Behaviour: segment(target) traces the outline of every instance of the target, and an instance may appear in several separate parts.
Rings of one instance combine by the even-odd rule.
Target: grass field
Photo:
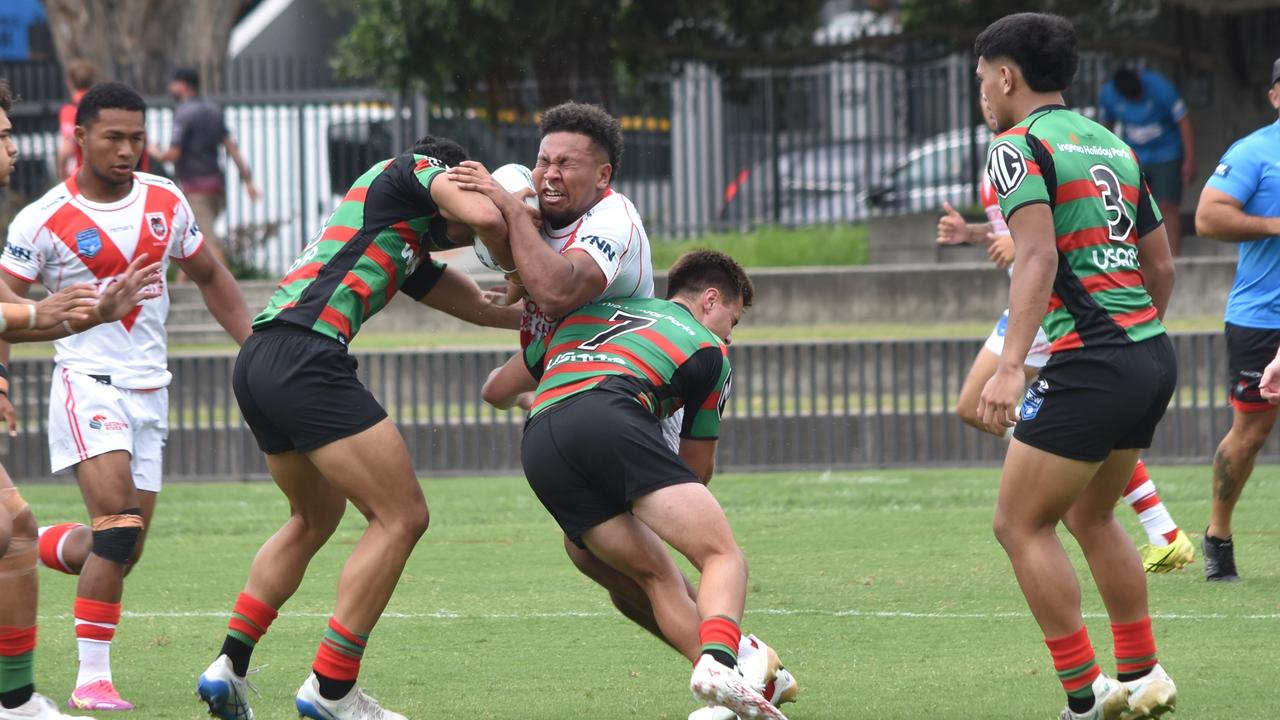
[[[799,704],[786,706],[791,720],[1055,718],[1063,702],[1048,656],[990,528],[998,470],[976,470],[908,470],[723,476],[713,482],[751,563],[752,577],[745,626],[777,646],[802,685]],[[433,520],[368,648],[362,679],[371,692],[408,717],[525,720],[617,718],[683,719],[694,707],[686,689],[688,663],[612,613],[603,594],[568,566],[556,528],[520,478],[425,479]],[[164,493],[145,559],[127,583],[124,618],[114,650],[117,686],[139,706],[132,718],[201,718],[193,681],[219,648],[228,612],[255,550],[285,516],[286,504],[269,484],[171,485]],[[1235,586],[1204,583],[1199,562],[1186,572],[1150,578],[1161,660],[1179,682],[1182,703],[1176,718],[1245,720],[1277,717],[1276,670],[1280,665],[1280,489],[1276,467],[1260,467],[1237,514],[1236,538],[1243,582]],[[306,674],[332,602],[337,572],[363,526],[351,510],[341,529],[313,564],[308,580],[258,647],[255,708],[259,720],[294,718],[292,696]],[[41,690],[63,701],[75,678],[70,613],[74,579],[43,570],[37,678]],[[1197,542],[1208,513],[1207,467],[1152,467],[1165,502]],[[42,522],[84,519],[77,491],[69,485],[23,488]],[[1087,621],[1104,670],[1112,670],[1109,632],[1099,599],[1087,580],[1084,589]],[[1141,538],[1133,513],[1121,507],[1122,521]]]

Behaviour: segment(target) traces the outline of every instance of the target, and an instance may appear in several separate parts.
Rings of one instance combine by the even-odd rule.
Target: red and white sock
[[[1147,472],[1144,462],[1139,459],[1123,495],[1125,501],[1137,514],[1151,544],[1156,545],[1167,545],[1173,542],[1178,532],[1178,527],[1158,495],[1156,489]]]
[[[74,606],[75,628],[79,653],[79,669],[76,682],[76,688],[98,680],[112,680],[110,661],[110,649],[121,615],[121,603],[112,603],[77,597]]]
[[[39,550],[38,559],[41,565],[65,574],[74,575],[79,574],[68,567],[64,559],[63,551],[67,538],[72,531],[85,526],[79,523],[63,523],[38,528],[38,546]]]

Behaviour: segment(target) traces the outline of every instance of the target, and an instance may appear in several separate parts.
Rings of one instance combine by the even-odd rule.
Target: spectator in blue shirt
[[[1275,404],[1280,398],[1280,367],[1274,359],[1280,346],[1280,120],[1261,128],[1233,144],[1222,157],[1200,197],[1196,213],[1197,233],[1220,241],[1238,243],[1238,263],[1234,284],[1227,301],[1225,327],[1234,423],[1216,451],[1213,466],[1213,491],[1210,521],[1204,537],[1204,568],[1207,581],[1238,581],[1230,519],[1252,470],[1257,456],[1278,418]],[[1268,96],[1272,106],[1280,112],[1280,58],[1273,65]]]
[[[1183,99],[1170,81],[1156,71],[1121,68],[1102,90],[1099,102],[1100,121],[1115,131],[1135,151],[1164,219],[1172,252],[1175,256],[1180,253],[1181,221],[1179,210],[1184,186],[1190,183],[1196,173],[1193,130]]]

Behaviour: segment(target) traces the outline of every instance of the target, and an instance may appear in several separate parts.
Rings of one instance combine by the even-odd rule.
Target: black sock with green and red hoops
[[[234,606],[226,637],[220,653],[228,656],[235,674],[243,678],[247,674],[251,656],[256,644],[267,631],[278,615],[278,611],[246,593],[242,592],[238,597]]]
[[[741,631],[737,620],[723,615],[709,618],[700,623],[699,636],[702,645],[700,655],[710,655],[719,663],[728,667],[736,667],[737,659],[737,649],[740,643]]]
[[[346,696],[354,686],[359,673],[360,664],[367,645],[368,635],[355,633],[341,625],[335,618],[330,617],[328,628],[317,652],[313,667],[321,696],[328,700],[339,700]]]
[[[1083,713],[1088,711],[1095,705],[1095,698],[1092,687],[1093,682],[1101,673],[1085,627],[1081,626],[1079,630],[1069,635],[1054,639],[1044,639],[1050,651],[1060,681],[1068,697],[1068,706],[1073,713]]]

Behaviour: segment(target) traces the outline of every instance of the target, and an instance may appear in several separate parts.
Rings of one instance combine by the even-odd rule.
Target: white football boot
[[[0,720],[93,720],[87,716],[75,716],[63,714],[55,702],[44,696],[34,692],[31,697],[26,703],[14,708],[6,708],[0,707]]]
[[[300,717],[315,720],[408,720],[405,716],[385,709],[375,700],[358,687],[354,687],[344,698],[337,700],[327,700],[320,694],[316,677],[312,673],[300,688],[296,696],[295,704]]]
[[[744,720],[786,720],[785,716],[763,696],[751,687],[749,683],[736,669],[721,664],[709,655],[702,655],[695,667],[690,682],[690,687],[695,699],[710,706],[723,707]]]
[[[1059,716],[1059,720],[1122,720],[1129,707],[1128,702],[1129,691],[1125,685],[1104,675],[1100,674],[1092,683],[1092,687],[1095,698],[1095,704],[1088,712],[1078,714],[1071,711],[1069,707],[1064,709]]]
[[[798,693],[798,684],[793,675],[783,667],[775,650],[753,635],[744,634],[741,639],[738,652],[738,668],[743,677],[776,708],[785,702],[794,702]],[[689,720],[734,720],[737,716],[725,707],[712,706],[699,709],[690,714]]]
[[[208,705],[210,715],[223,720],[254,720],[254,715],[248,701],[248,691],[252,689],[256,694],[256,690],[246,679],[235,674],[229,658],[225,655],[220,655],[198,678],[196,691],[199,698]]]
[[[1122,715],[1123,720],[1150,720],[1161,717],[1175,709],[1177,698],[1177,689],[1172,679],[1158,663],[1148,674],[1139,679],[1123,683],[1129,692],[1127,712]]]

